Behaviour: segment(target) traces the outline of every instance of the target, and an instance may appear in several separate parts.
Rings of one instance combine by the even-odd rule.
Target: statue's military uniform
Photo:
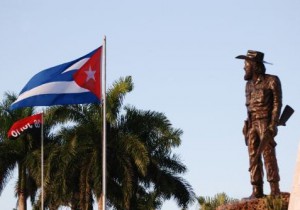
[[[250,164],[254,161],[255,156],[261,140],[264,136],[265,131],[272,125],[276,127],[278,123],[282,105],[282,97],[281,84],[279,79],[277,76],[265,74],[260,76],[255,82],[251,80],[246,82],[246,105],[248,113],[249,128],[247,134],[247,140]],[[278,183],[280,179],[275,150],[276,143],[272,137],[262,154],[263,154],[265,167],[267,175],[267,180],[271,183]],[[250,175],[251,173],[251,183],[255,186],[262,186],[263,182],[263,172],[262,163],[261,159],[251,168]]]

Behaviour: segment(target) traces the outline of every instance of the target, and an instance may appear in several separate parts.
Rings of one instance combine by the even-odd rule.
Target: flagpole
[[[103,72],[102,70],[103,76],[103,83],[102,88],[103,96],[102,94],[103,102],[103,135],[102,154],[102,197],[102,210],[106,210],[106,36],[104,36],[103,53],[102,59],[103,65]]]
[[[41,210],[44,210],[44,137],[43,133],[44,127],[44,114],[42,111],[41,120]]]

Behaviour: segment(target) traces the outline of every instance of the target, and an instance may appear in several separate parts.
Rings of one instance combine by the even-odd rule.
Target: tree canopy
[[[112,209],[139,210],[159,209],[165,199],[174,198],[179,206],[184,208],[194,200],[194,193],[191,186],[181,176],[187,169],[178,156],[173,153],[173,148],[180,146],[182,130],[174,128],[164,113],[147,110],[141,110],[131,105],[123,106],[125,95],[133,90],[132,77],[125,77],[116,81],[107,91],[107,109],[106,113],[107,133],[107,198],[108,204]],[[60,206],[68,206],[74,209],[81,209],[88,210],[93,208],[94,196],[98,203],[98,208],[101,209],[102,169],[102,127],[103,117],[102,106],[94,104],[78,105],[55,106],[44,109],[44,159],[45,201],[44,205],[50,209],[56,209]],[[24,167],[24,171],[19,171],[19,179],[23,178],[32,181],[23,183],[27,190],[24,196],[32,195],[32,203],[35,209],[39,209],[40,201],[39,189],[41,185],[41,162],[40,135],[29,133],[14,140],[7,139],[6,134],[12,123],[24,117],[29,116],[37,110],[29,108],[11,111],[7,108],[15,99],[16,95],[7,93],[0,105],[1,124],[0,163],[0,190],[2,191],[10,177],[10,173],[17,165]],[[31,145],[24,150],[22,144]]]

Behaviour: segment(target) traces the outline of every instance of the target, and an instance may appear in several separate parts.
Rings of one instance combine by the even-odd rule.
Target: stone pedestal
[[[269,203],[266,197],[265,198],[246,200],[242,200],[242,201],[230,204],[220,206],[215,210],[269,210],[268,206],[273,205]],[[281,195],[281,200],[280,200],[282,208],[280,209],[283,210],[287,210],[288,208],[288,206],[290,194],[282,192]]]
[[[289,208],[287,209],[292,210],[299,210],[300,208],[300,145],[299,145],[297,161],[296,160],[296,165],[294,175],[293,185],[290,199]]]

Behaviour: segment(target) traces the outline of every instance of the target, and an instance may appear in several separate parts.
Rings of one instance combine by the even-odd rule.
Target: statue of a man
[[[270,184],[271,192],[272,196],[280,195],[279,183],[280,179],[275,150],[276,143],[273,138],[277,135],[277,128],[282,105],[282,97],[281,84],[279,79],[277,76],[271,75],[265,73],[266,69],[264,63],[264,54],[258,51],[248,50],[247,55],[241,55],[236,57],[236,58],[245,60],[244,65],[245,74],[243,78],[247,81],[246,86],[246,97],[247,119],[244,126],[243,131],[248,148],[250,168],[251,183],[253,187],[253,191],[250,198],[259,198],[264,196],[263,189],[263,168],[261,156],[258,152],[258,149],[262,141],[262,139],[267,138],[267,144],[261,153],[264,159],[264,163],[267,176],[267,180]],[[270,135],[266,135],[267,132]]]

